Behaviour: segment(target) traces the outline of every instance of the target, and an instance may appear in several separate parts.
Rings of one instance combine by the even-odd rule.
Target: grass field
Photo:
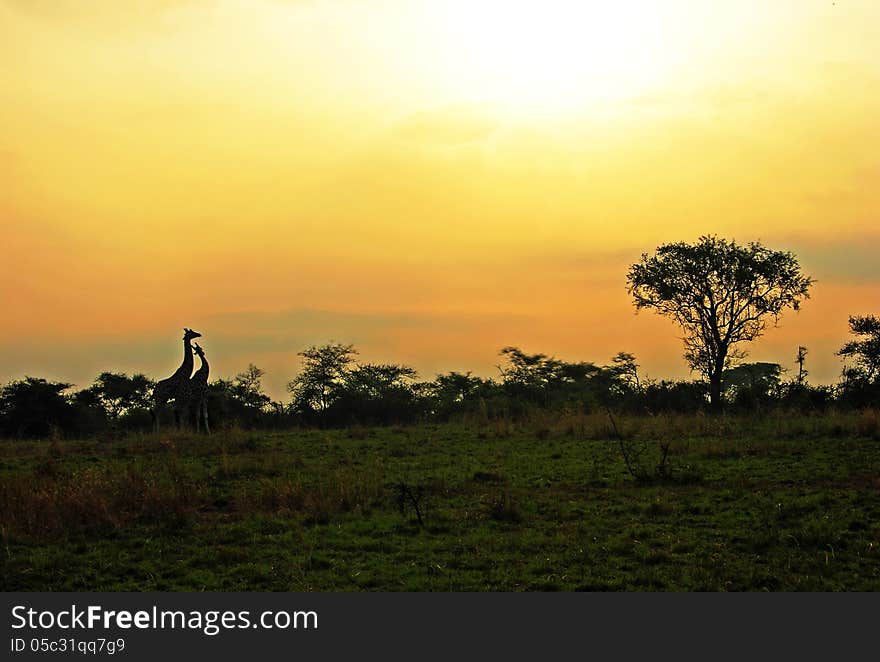
[[[630,418],[617,421],[626,444],[645,449],[641,462],[652,472],[659,442],[669,442],[668,477],[636,481],[628,471],[607,417],[562,416],[519,426],[506,421],[482,424],[271,433],[221,432],[208,437],[173,435],[78,441],[0,442],[0,581],[4,590],[205,590],[240,591],[467,590],[880,590],[880,428],[876,411],[819,417],[723,418],[686,417]]]

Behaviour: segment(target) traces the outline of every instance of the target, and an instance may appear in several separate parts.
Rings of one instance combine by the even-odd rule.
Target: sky
[[[663,243],[710,234],[794,252],[815,283],[811,299],[750,347],[750,360],[777,361],[793,373],[798,344],[808,346],[807,368],[814,383],[834,383],[843,367],[834,353],[848,338],[848,315],[880,312],[880,121],[880,4],[873,0],[560,1],[390,0],[0,0],[0,302],[0,382],[34,375],[86,386],[105,369],[166,378],[180,365],[182,326],[200,331],[213,376],[230,377],[253,363],[264,369],[266,390],[279,400],[301,364],[296,352],[327,341],[354,343],[363,361],[411,364],[425,380],[450,369],[495,377],[499,348],[510,345],[572,361],[607,363],[619,350],[634,353],[649,378],[688,378],[677,327],[648,311],[635,312],[624,285],[628,266]]]

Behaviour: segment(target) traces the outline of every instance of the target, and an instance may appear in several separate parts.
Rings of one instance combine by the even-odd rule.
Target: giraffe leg
[[[210,431],[208,414],[208,410],[206,400],[201,403],[204,419],[204,425],[206,434],[210,435]]]

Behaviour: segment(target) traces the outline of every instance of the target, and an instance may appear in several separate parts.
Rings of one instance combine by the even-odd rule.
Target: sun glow
[[[642,94],[673,72],[675,50],[670,42],[673,33],[675,6],[642,0],[596,1],[549,0],[516,2],[501,0],[462,2],[456,0],[445,4],[439,30],[445,43],[451,72],[455,75],[461,96],[494,102],[526,111],[562,111],[596,101],[611,100]]]
[[[305,0],[0,0],[0,224],[0,297],[14,313],[0,317],[0,382],[30,374],[88,385],[102,369],[165,374],[168,330],[188,325],[225,342],[211,351],[213,373],[233,376],[252,361],[267,371],[274,397],[283,397],[302,348],[332,340],[356,343],[365,361],[403,361],[427,378],[450,369],[496,376],[497,348],[507,343],[573,360],[605,361],[620,350],[633,351],[651,375],[688,378],[676,335],[665,321],[633,316],[622,280],[628,264],[656,245],[710,234],[792,250],[820,283],[813,300],[754,351],[753,361],[791,359],[798,344],[810,346],[810,378],[822,383],[837,380],[841,365],[835,353],[847,336],[847,316],[880,299],[876,261],[880,126],[880,2],[809,0]]]

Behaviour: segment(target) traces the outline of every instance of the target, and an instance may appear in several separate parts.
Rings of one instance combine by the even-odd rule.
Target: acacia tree
[[[245,407],[253,413],[263,412],[272,401],[263,391],[262,378],[266,372],[251,363],[245,371],[237,374],[234,379],[230,390],[232,397],[236,399]]]
[[[638,373],[639,364],[636,363],[636,358],[633,354],[626,352],[619,352],[612,358],[612,365],[607,368],[614,379],[628,387],[637,391],[641,390],[641,385]]]
[[[639,262],[631,266],[627,275],[627,286],[637,309],[648,308],[675,320],[684,332],[685,358],[692,370],[697,370],[709,381],[711,406],[716,410],[721,407],[723,372],[747,354],[737,345],[754,340],[762,335],[769,319],[775,324],[786,307],[798,310],[802,301],[808,298],[813,279],[802,274],[798,261],[792,253],[772,250],[755,241],[744,246],[713,236],[703,236],[694,244],[679,242],[659,246],[653,255],[643,254]]]
[[[351,369],[351,365],[357,352],[351,344],[331,343],[320,347],[313,346],[298,354],[303,357],[303,368],[299,375],[289,382],[288,389],[293,398],[293,406],[297,411],[325,412],[339,395],[344,383],[344,379]]]
[[[130,377],[124,373],[102,372],[89,390],[94,394],[111,419],[115,420],[128,411],[138,408],[149,409],[150,405],[149,391],[154,385],[150,379],[142,374],[136,374]]]

